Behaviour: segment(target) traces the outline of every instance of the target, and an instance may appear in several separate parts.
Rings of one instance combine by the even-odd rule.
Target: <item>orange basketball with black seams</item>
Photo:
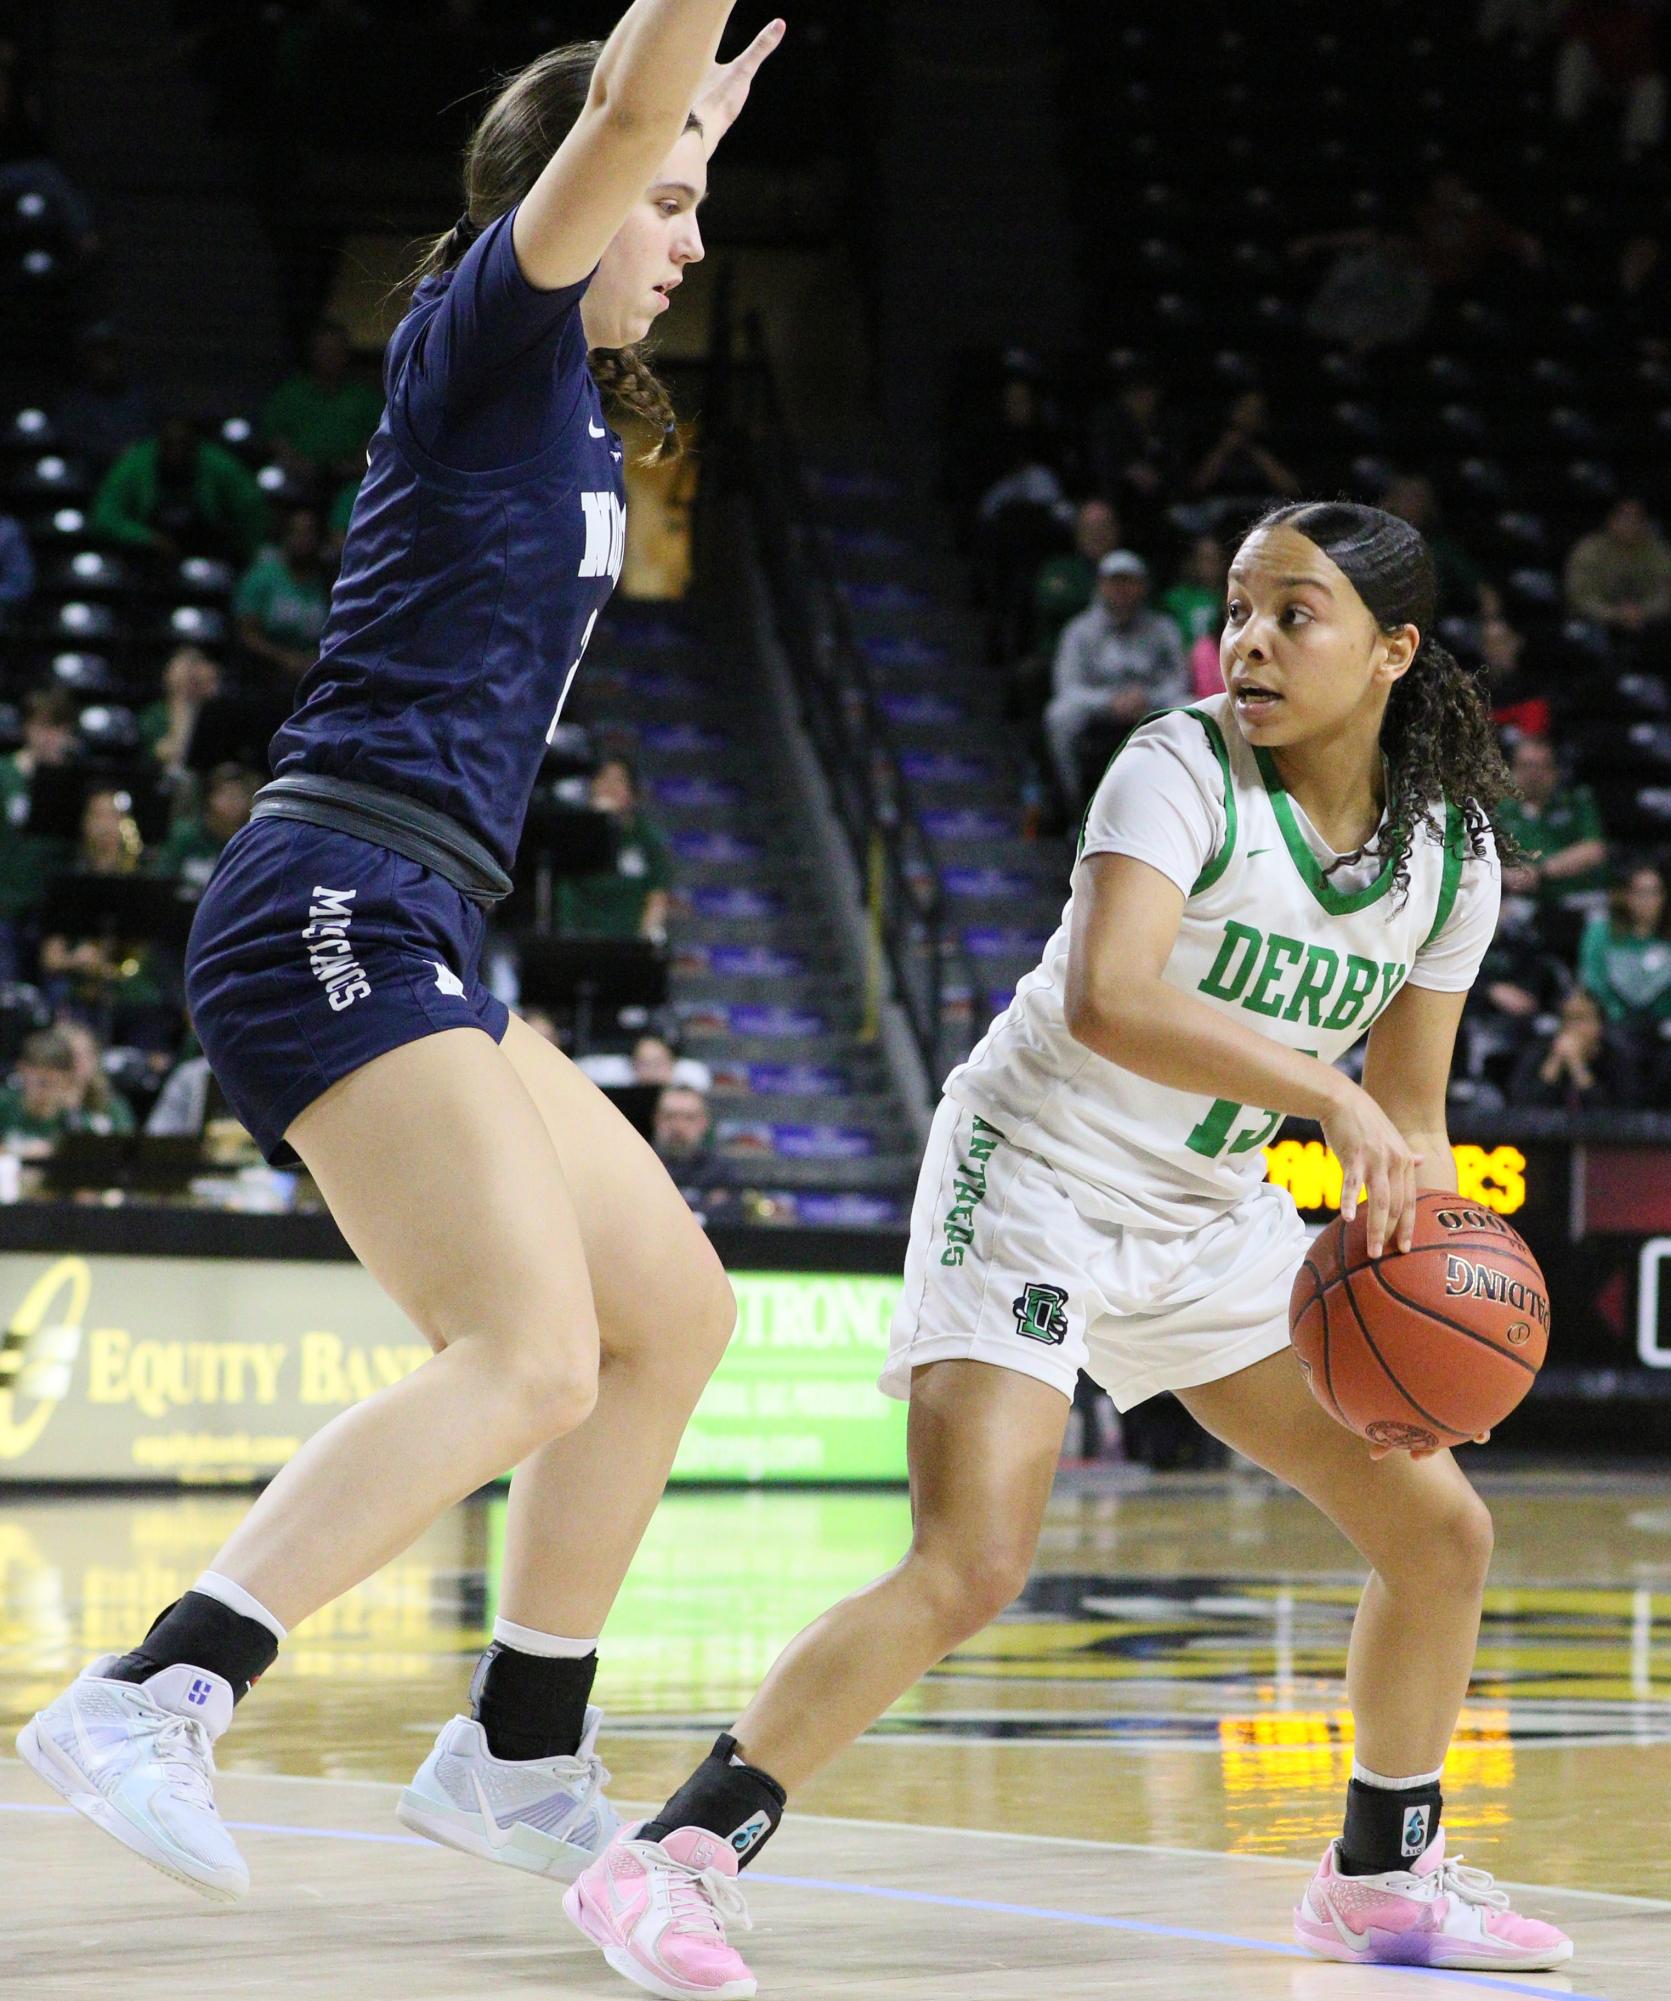
[[[1324,1408],[1347,1427],[1377,1444],[1408,1448],[1458,1445],[1500,1424],[1524,1398],[1546,1357],[1549,1328],[1548,1289],[1538,1263],[1520,1235],[1495,1212],[1450,1194],[1430,1191],[1419,1195],[1411,1251],[1368,1257],[1366,1216],[1333,1222],[1315,1238],[1296,1276],[1290,1302],[1291,1340],[1311,1388]]]

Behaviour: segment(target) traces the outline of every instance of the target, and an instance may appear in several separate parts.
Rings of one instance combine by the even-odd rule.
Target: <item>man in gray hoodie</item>
[[[1103,556],[1098,566],[1097,593],[1090,607],[1064,627],[1055,656],[1052,698],[1044,714],[1044,727],[1054,765],[1069,811],[1077,814],[1086,796],[1082,770],[1091,755],[1110,756],[1133,726],[1149,711],[1189,700],[1190,682],[1181,637],[1173,620],[1148,608],[1149,571],[1141,556],[1121,548]]]

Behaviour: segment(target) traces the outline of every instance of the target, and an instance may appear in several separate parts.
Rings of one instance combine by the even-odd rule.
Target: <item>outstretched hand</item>
[[[788,27],[780,17],[767,25],[740,55],[730,62],[714,64],[691,109],[702,125],[705,148],[709,157],[744,108],[755,75],[782,41]]]

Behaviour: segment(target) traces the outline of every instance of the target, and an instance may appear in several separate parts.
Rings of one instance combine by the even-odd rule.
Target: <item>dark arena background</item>
[[[1344,1648],[1364,1566],[1324,1520],[1160,1397],[1123,1416],[1082,1377],[1041,1549],[1024,1594],[810,1785],[750,1885],[762,1993],[1390,1997],[1454,1986],[1649,2001],[1671,1961],[1671,1477],[1671,21],[1658,0],[1125,0],[793,0],[789,35],[715,162],[698,263],[654,339],[688,449],[673,467],[630,467],[625,566],[546,754],[509,898],[492,913],[483,976],[649,1136],[733,1276],[740,1317],[601,1646],[604,1743],[621,1801],[659,1801],[806,1621],[898,1560],[910,1539],[903,1407],[878,1393],[917,1173],[939,1087],[1036,962],[1062,911],[1084,797],[1118,741],[1062,705],[1117,593],[1122,672],[1162,704],[1216,692],[1225,570],[1244,526],[1283,497],[1373,501],[1422,529],[1440,569],[1439,635],[1485,692],[1519,791],[1500,930],[1465,1012],[1448,1107],[1461,1195],[1519,1229],[1549,1278],[1549,1363],[1490,1445],[1460,1455],[1498,1524],[1480,1653],[1446,1778],[1449,1839],[1579,1941],[1569,1970],[1512,1977],[1319,1965],[1292,1944],[1288,1913],[1336,1822],[1353,1755]],[[182,953],[195,902],[249,806],[323,624],[418,246],[459,214],[458,155],[496,77],[561,42],[610,32],[620,8],[485,0],[30,0],[0,7],[0,1718],[5,1997],[604,1995],[627,1990],[561,1918],[557,1885],[480,1867],[399,1831],[389,1807],[466,1688],[496,1611],[506,1501],[491,1487],[296,1632],[217,1758],[256,1889],[231,1915],[120,1859],[10,1755],[12,1733],[94,1655],[120,1650],[205,1567],[258,1488],[328,1419],[426,1360],[425,1342],[350,1255],[305,1172],[267,1166],[226,1105],[185,1017]],[[1267,1141],[1268,1172],[1316,1227],[1338,1214],[1342,1172],[1315,1128],[1290,1119]],[[728,52],[771,17],[747,0]]]

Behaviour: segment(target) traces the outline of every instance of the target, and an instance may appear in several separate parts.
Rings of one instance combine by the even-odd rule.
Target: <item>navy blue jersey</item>
[[[274,773],[317,772],[382,786],[439,808],[473,831],[508,869],[546,745],[596,621],[621,572],[625,525],[622,441],[604,422],[578,307],[590,281],[542,292],[526,281],[513,253],[511,212],[492,223],[451,272],[421,282],[385,358],[386,409],[368,451],[368,472],[355,503],[318,661],[299,684],[297,708],[270,746]]]

